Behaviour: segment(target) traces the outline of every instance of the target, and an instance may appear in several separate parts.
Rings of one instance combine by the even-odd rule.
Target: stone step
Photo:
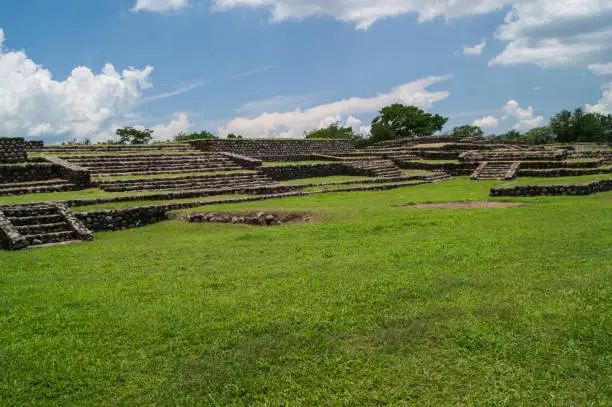
[[[26,206],[6,207],[0,208],[6,217],[12,218],[14,217],[18,218],[23,217],[35,217],[41,215],[53,215],[57,214],[57,208],[53,206],[43,205],[30,205]]]
[[[130,176],[139,175],[171,174],[175,174],[197,172],[206,172],[229,171],[233,171],[245,169],[241,167],[225,167],[213,168],[191,167],[185,167],[187,168],[175,169],[161,169],[153,170],[131,171],[120,170],[114,171],[109,171],[107,170],[99,172],[94,172],[94,175],[98,177]]]
[[[46,224],[62,222],[64,218],[58,214],[51,214],[49,215],[28,216],[18,217],[8,217],[8,220],[15,226],[19,226],[34,225],[42,223]]]
[[[275,186],[274,182],[262,181],[264,182],[232,183],[209,184],[203,183],[168,185],[169,184],[159,185],[148,185],[124,187],[123,186],[115,187],[106,187],[102,189],[107,192],[126,192],[131,191],[154,190],[196,190],[234,188],[244,188],[264,186]]]
[[[45,244],[62,242],[75,240],[77,236],[75,232],[71,231],[62,231],[64,232],[46,233],[42,233],[22,236],[27,240],[29,246],[37,246]]]
[[[12,183],[0,184],[0,190],[4,189],[23,188],[41,186],[48,186],[65,184],[67,180],[57,179],[52,180],[38,181]]]
[[[197,177],[190,177],[174,179],[175,178],[145,179],[140,179],[136,181],[132,181],[124,182],[120,181],[116,182],[110,181],[103,181],[98,184],[103,187],[140,185],[145,184],[155,185],[164,184],[178,184],[199,182],[200,183],[210,183],[233,182],[256,180],[265,180],[270,181],[270,178],[257,174],[245,174],[247,175],[233,176],[229,176],[209,177],[205,176]]]
[[[70,191],[82,189],[78,185],[66,182],[62,184],[45,186],[37,186],[17,188],[7,189],[0,189],[0,196],[8,196],[23,195],[39,193],[60,192]]]
[[[67,232],[72,232],[72,230],[66,222],[62,221],[63,222],[51,223],[43,223],[30,225],[20,226],[15,226],[15,228],[21,235],[26,236],[33,235],[50,233]]]
[[[92,167],[115,166],[119,165],[126,166],[141,166],[162,164],[167,165],[173,165],[183,163],[195,163],[199,164],[203,163],[218,164],[222,164],[233,163],[233,161],[226,159],[212,159],[203,157],[205,158],[174,158],[170,159],[166,158],[155,159],[153,158],[146,160],[121,160],[103,161],[81,160],[64,160],[74,164],[85,167]]]

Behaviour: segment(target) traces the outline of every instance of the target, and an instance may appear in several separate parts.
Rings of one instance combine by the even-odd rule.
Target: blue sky
[[[544,124],[552,114],[564,108],[586,107],[596,112],[611,113],[612,17],[612,5],[596,0],[467,0],[440,2],[433,11],[424,0],[327,0],[212,0],[116,0],[94,1],[7,0],[0,3],[0,44],[0,124],[3,134],[58,141],[75,137],[108,138],[116,126],[140,125],[154,128],[160,140],[182,131],[206,129],[223,134],[232,131],[250,137],[298,137],[305,131],[338,120],[364,132],[383,102],[414,102],[431,111],[450,116],[449,126],[477,122],[492,133]],[[428,87],[418,82],[394,92],[398,87],[436,76]],[[102,71],[106,63],[113,65],[117,75]],[[123,76],[123,69],[134,68],[133,75]],[[472,47],[482,44],[466,54],[462,47]],[[515,17],[504,22],[509,12]]]

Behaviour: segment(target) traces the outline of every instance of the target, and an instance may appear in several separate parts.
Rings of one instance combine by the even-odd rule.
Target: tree
[[[585,113],[584,109],[579,108],[571,112],[568,110],[563,110],[555,115],[550,121],[550,127],[558,142],[575,142],[577,141],[588,142],[611,141],[610,133],[612,130],[612,116],[598,113]]]
[[[181,131],[174,139],[175,142],[182,142],[194,140],[214,140],[218,138],[211,133],[211,132],[204,130],[203,131],[186,134]]]
[[[239,135],[235,135],[234,133],[229,133],[227,136],[228,139],[243,139],[243,136]]]
[[[354,139],[356,136],[353,131],[352,127],[341,127],[338,122],[336,122],[324,128],[305,133],[305,139]]]
[[[471,125],[464,125],[453,128],[452,135],[456,137],[484,137],[484,131],[480,127]]]
[[[429,136],[442,129],[449,118],[438,115],[434,115],[427,113],[415,106],[407,106],[400,104],[392,104],[381,109],[378,115],[372,120],[372,142],[377,142],[392,139],[410,137]]]
[[[551,143],[555,141],[555,136],[553,132],[551,127],[547,126],[545,127],[537,127],[530,130],[526,133],[524,137],[525,141],[529,144],[546,144]]]
[[[148,144],[152,140],[153,136],[153,130],[149,129],[139,130],[132,127],[126,127],[122,129],[117,129],[115,134],[119,137],[119,144],[131,144],[135,145],[140,144]]]

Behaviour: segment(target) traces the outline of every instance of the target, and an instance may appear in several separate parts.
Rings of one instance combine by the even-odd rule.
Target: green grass
[[[360,181],[373,179],[372,177],[362,176],[331,176],[327,177],[318,177],[301,179],[286,181],[282,181],[278,183],[285,185],[298,185],[326,183],[343,182],[353,181],[357,182]]]
[[[247,195],[236,194],[232,195],[219,195],[203,197],[172,200],[145,200],[121,202],[115,202],[76,207],[70,208],[72,212],[85,212],[101,210],[132,208],[144,206],[181,203],[198,202],[204,202],[222,200],[227,200],[252,196],[253,195]]]
[[[312,224],[267,228],[172,221],[123,232],[96,234],[95,242],[17,252],[0,252],[0,405],[71,405],[362,406],[476,406],[529,405],[540,406],[611,405],[610,374],[611,349],[612,193],[583,197],[521,198],[531,205],[505,209],[459,210],[419,210],[400,208],[411,203],[486,199],[489,188],[502,182],[470,182],[465,179],[382,192],[339,193],[202,208],[207,211],[300,210],[320,214],[321,220]]]

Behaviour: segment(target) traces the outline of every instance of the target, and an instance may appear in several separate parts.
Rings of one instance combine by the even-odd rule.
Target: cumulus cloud
[[[324,104],[303,110],[299,108],[293,111],[286,112],[264,113],[254,118],[237,117],[218,130],[223,135],[234,133],[253,138],[263,137],[297,138],[302,136],[305,131],[323,127],[334,122],[342,122],[343,118],[347,117],[346,124],[350,123],[351,127],[358,125],[354,116],[361,114],[375,112],[387,105],[394,103],[401,103],[415,105],[425,109],[432,107],[434,103],[444,100],[449,96],[449,92],[444,91],[432,92],[426,90],[431,86],[446,80],[452,76],[444,76],[430,77],[407,83],[397,87],[391,91],[369,98],[360,98],[356,97],[332,103]]]
[[[190,122],[187,113],[182,112],[174,114],[175,118],[167,124],[160,124],[152,127],[154,139],[156,141],[169,141],[182,132],[187,132],[193,127],[193,123]]]
[[[589,65],[588,68],[591,72],[597,75],[612,75],[612,62],[607,62],[609,63],[598,63]]]
[[[499,123],[499,121],[496,117],[492,116],[487,116],[480,119],[474,120],[472,124],[475,126],[482,127],[480,128],[487,129],[497,127]]]
[[[598,103],[593,105],[587,104],[586,108],[587,112],[592,113],[608,114],[612,114],[612,81],[602,86],[602,92],[603,90],[602,96]]]
[[[490,61],[490,65],[508,65],[524,63],[530,63],[545,67],[575,64],[597,60],[612,50],[612,2],[599,0],[535,0],[527,1],[517,0],[512,3],[512,8],[505,18],[505,22],[496,33],[497,38],[508,43],[502,53]]]
[[[519,103],[514,100],[509,100],[502,109],[499,110],[497,115],[490,115],[476,120],[471,124],[487,129],[492,129],[501,126],[521,131],[528,131],[535,127],[543,126],[545,124],[545,120],[543,116],[536,116],[534,108],[530,106],[525,109],[521,108]]]
[[[10,136],[24,136],[63,135],[78,138],[108,131],[113,122],[132,111],[141,97],[143,89],[151,87],[149,80],[153,68],[148,66],[141,70],[131,68],[118,72],[112,64],[106,64],[100,73],[94,74],[88,67],[76,67],[64,81],[53,80],[52,73],[28,58],[24,51],[13,51],[5,48],[3,44],[5,40],[4,32],[0,29],[0,134]]]
[[[477,56],[482,55],[484,49],[487,43],[485,38],[480,43],[470,47],[471,46],[464,45],[461,50],[462,55],[473,56]]]
[[[188,6],[188,0],[137,0],[135,5],[131,10],[135,12],[141,11],[160,12],[164,12],[177,10]]]

